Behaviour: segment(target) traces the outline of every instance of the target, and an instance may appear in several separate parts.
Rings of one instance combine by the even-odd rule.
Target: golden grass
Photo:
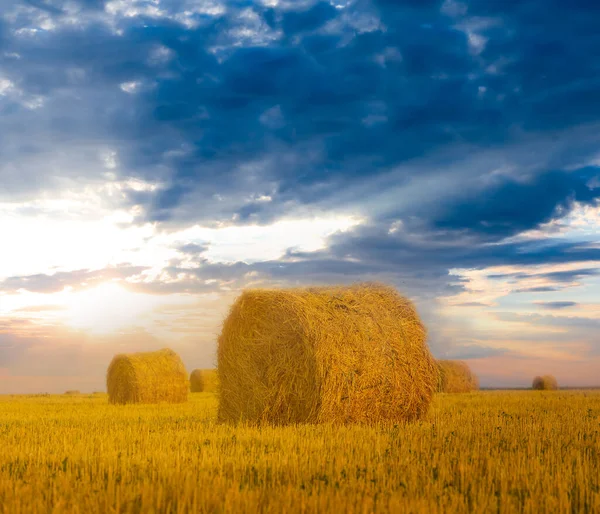
[[[450,360],[438,360],[437,363],[439,373],[438,388],[438,392],[455,393],[464,393],[474,391],[479,389],[479,382],[477,377],[471,370],[467,363],[462,361]]]
[[[113,406],[103,397],[72,397],[66,396],[0,397],[0,514],[90,514],[191,513],[250,514],[334,512],[339,513],[485,514],[490,513],[555,514],[600,512],[600,391],[559,391],[555,392],[517,391],[435,396],[426,418],[416,423],[394,425],[356,425],[236,426],[216,423],[217,399],[212,395],[192,395],[189,403],[178,404]]]
[[[187,372],[179,356],[173,351],[169,349],[164,349],[157,351],[115,355],[107,371],[107,389],[110,403],[122,404],[135,403],[157,403],[161,402],[178,403],[187,401],[189,386]]]
[[[533,379],[532,386],[533,390],[558,390],[558,385],[557,381],[555,377],[551,375],[545,375],[543,376],[537,376]]]
[[[68,395],[77,395],[81,394],[79,390],[68,390],[63,394]]]
[[[224,323],[218,342],[218,365],[220,385],[219,420],[231,422],[243,421],[281,424],[306,422],[317,423],[381,422],[420,419],[426,412],[434,392],[437,372],[426,342],[426,331],[412,303],[389,287],[376,284],[359,284],[355,286],[277,290],[247,290],[237,299]]]
[[[218,375],[216,369],[194,369],[190,375],[190,388],[191,392],[216,392],[218,389]]]

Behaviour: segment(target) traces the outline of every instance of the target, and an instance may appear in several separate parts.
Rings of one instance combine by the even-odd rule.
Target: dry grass
[[[190,375],[190,388],[191,392],[217,392],[218,388],[218,375],[216,369],[194,369]]]
[[[135,403],[157,403],[161,402],[178,403],[187,401],[189,387],[188,376],[182,361],[176,353],[169,349],[163,349],[155,352],[146,352],[127,354],[121,354],[114,357],[107,371],[107,387],[110,403],[122,404]]]
[[[78,395],[82,393],[78,390],[68,390],[63,394],[68,395]]]
[[[211,394],[191,395],[190,402],[179,404],[112,406],[105,397],[71,397],[62,395],[31,397],[0,397],[0,514],[138,514],[161,513],[236,514],[313,513],[510,514],[587,514],[600,513],[600,391],[558,391],[553,393],[521,391],[517,392],[475,392],[468,395],[436,395],[425,419],[415,423],[382,426],[354,425],[347,426],[313,425],[251,427],[216,423],[217,399]]]
[[[224,421],[267,422],[277,424],[310,422],[315,423],[381,422],[419,419],[426,413],[434,391],[438,372],[426,343],[426,331],[412,303],[398,294],[393,288],[376,284],[359,284],[354,286],[279,290],[247,290],[237,299],[224,323],[218,343],[218,363],[220,386],[219,420]]]
[[[438,387],[438,392],[455,393],[464,393],[479,390],[479,382],[477,377],[465,362],[452,360],[437,360],[439,374]]]
[[[532,388],[535,390],[558,390],[558,385],[557,381],[555,377],[551,375],[545,375],[543,376],[537,376],[533,379]]]

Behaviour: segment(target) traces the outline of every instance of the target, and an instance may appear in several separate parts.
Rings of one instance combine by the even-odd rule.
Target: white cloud
[[[182,256],[176,248],[189,243],[208,244],[208,251],[202,256],[213,262],[230,263],[240,261],[249,263],[280,258],[290,248],[306,251],[313,251],[323,248],[329,235],[346,230],[360,223],[360,219],[343,215],[290,219],[263,226],[236,226],[209,228],[197,225],[190,228],[175,229],[168,232],[158,232],[155,224],[133,225],[134,217],[140,214],[140,208],[115,208],[130,190],[152,192],[163,186],[157,182],[148,182],[133,178],[124,178],[55,192],[51,195],[43,194],[25,203],[0,203],[0,238],[4,247],[12,249],[0,261],[0,278],[86,269],[96,270],[125,263],[150,268],[145,279],[161,279],[162,270],[168,265],[170,260]],[[117,163],[116,152],[108,149],[104,155],[104,161],[110,170]],[[269,203],[274,199],[267,193],[257,193],[249,199],[254,202]]]
[[[163,64],[167,62],[173,58],[174,54],[172,50],[168,48],[163,45],[158,45],[150,51],[150,54],[148,60],[149,63],[154,65]]]
[[[465,33],[471,55],[478,56],[484,51],[487,44],[488,39],[480,33],[492,26],[500,25],[502,23],[499,19],[479,17],[472,17],[460,22],[455,28]]]
[[[159,0],[146,0],[142,1],[136,0],[113,0],[108,2],[105,7],[105,11],[111,15],[128,17],[145,16],[155,18],[167,17],[167,12],[161,9]]]
[[[480,35],[473,32],[467,32],[468,40],[469,47],[472,53],[478,55],[484,50],[488,40],[483,36]]]
[[[0,79],[0,96],[5,96],[9,93],[15,89],[14,83],[7,79],[1,78]]]
[[[44,105],[44,97],[37,95],[29,95],[15,85],[15,83],[8,79],[0,77],[0,97],[5,97],[20,104],[30,110],[36,110]]]
[[[120,84],[120,89],[125,92],[132,94],[136,93],[139,89],[141,85],[141,81],[132,81],[128,82],[125,82]]]
[[[276,105],[263,112],[259,118],[259,121],[264,125],[271,129],[279,129],[285,125],[285,119],[279,105]]]
[[[468,8],[464,3],[454,0],[445,0],[441,8],[442,13],[452,17],[457,17],[464,16],[467,12]]]
[[[216,262],[232,263],[238,261],[250,263],[277,259],[284,255],[285,251],[290,248],[295,248],[302,251],[315,251],[323,248],[327,237],[335,232],[348,230],[360,223],[360,219],[344,216],[325,218],[286,220],[263,226],[235,226],[215,229],[198,226],[174,233],[164,238],[158,237],[164,241],[165,246],[191,243],[208,244],[210,248],[202,255],[211,261]]]
[[[402,220],[395,220],[390,226],[388,230],[388,234],[393,234],[403,230],[404,226],[404,224]]]
[[[558,291],[559,298],[555,298],[545,292],[543,297],[549,301],[566,299],[564,290],[581,287],[582,282],[574,280],[570,282],[553,278],[547,274],[561,272],[575,272],[582,269],[598,268],[598,263],[594,261],[579,262],[544,265],[518,266],[494,266],[482,269],[449,269],[449,275],[460,277],[464,290],[458,294],[442,298],[443,303],[450,307],[462,304],[482,304],[493,307],[497,306],[502,299],[515,292],[527,289],[555,287]],[[538,309],[532,309],[533,313]]]
[[[25,203],[0,203],[0,238],[5,248],[11,248],[11,252],[4,254],[0,266],[0,277],[44,273],[54,268],[63,270],[86,269],[99,269],[109,265],[127,262],[144,263],[151,266],[160,266],[175,254],[173,250],[152,248],[149,254],[140,254],[139,249],[147,244],[146,238],[151,237],[155,229],[149,224],[139,226],[131,225],[124,228],[122,224],[131,222],[135,214],[134,209],[114,208],[125,196],[127,190],[144,191],[155,191],[161,184],[130,178],[119,181],[109,181],[98,184],[90,184],[78,189],[68,189],[48,194],[44,193]],[[108,153],[108,164],[114,157]]]
[[[402,54],[398,48],[394,47],[387,47],[380,53],[375,55],[375,60],[380,66],[385,67],[390,62],[402,62],[403,59]]]
[[[265,46],[282,37],[282,32],[278,30],[273,30],[268,24],[264,22],[263,18],[252,9],[248,8],[239,12],[237,16],[238,26],[229,31],[229,35],[233,40],[232,46]]]
[[[104,162],[105,167],[108,169],[112,170],[116,168],[118,163],[117,154],[115,151],[106,151],[108,152],[103,153],[101,158]]]

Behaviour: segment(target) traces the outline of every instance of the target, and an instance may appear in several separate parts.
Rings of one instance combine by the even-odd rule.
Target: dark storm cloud
[[[247,2],[228,2],[223,12],[203,13],[191,2],[162,0],[153,15],[142,1],[127,3],[138,15],[103,12],[103,1],[80,1],[79,24],[67,24],[67,2],[31,0],[28,11],[4,18],[0,33],[0,71],[13,84],[1,101],[0,194],[4,196],[51,187],[54,179],[86,173],[97,178],[105,171],[87,146],[112,148],[118,153],[118,174],[166,183],[154,192],[127,190],[125,202],[144,207],[142,219],[174,224],[208,223],[266,223],[290,213],[337,208],[363,209],[372,217],[363,228],[332,238],[330,249],[308,255],[287,255],[283,261],[253,264],[199,266],[195,280],[235,280],[252,270],[275,278],[316,280],[377,274],[449,290],[461,284],[448,285],[449,268],[597,260],[599,250],[569,243],[538,248],[534,243],[491,244],[569,212],[575,202],[593,205],[599,198],[598,169],[585,165],[597,151],[597,129],[580,123],[600,121],[600,106],[597,79],[599,38],[593,5],[582,2],[466,2],[463,7],[437,1],[351,2],[339,9],[326,2],[285,2],[273,8]],[[39,290],[57,290],[59,279],[15,277],[3,286],[13,290],[26,283]],[[52,31],[38,28],[40,11],[57,23]],[[390,234],[387,229],[396,216],[404,222],[403,234]],[[26,105],[37,94],[44,103],[35,109]],[[39,29],[33,36],[17,32],[28,26]],[[40,175],[37,170],[50,162],[54,171]],[[478,158],[489,151],[503,158]]]
[[[592,248],[580,243],[547,241],[542,247],[537,241],[525,242],[508,242],[491,245],[481,245],[477,239],[457,237],[455,233],[439,231],[418,237],[411,233],[399,233],[391,234],[386,230],[376,226],[361,226],[355,230],[333,236],[329,251],[339,258],[352,258],[371,265],[380,264],[398,269],[409,268],[427,270],[438,267],[446,269],[455,268],[473,268],[506,265],[558,264],[568,262],[600,261],[600,248]],[[590,275],[594,274],[594,269],[586,269],[569,272],[571,277]],[[537,276],[561,277],[567,280],[566,273],[556,272]],[[523,278],[530,275],[522,274]]]
[[[566,271],[562,271],[546,273],[541,275],[542,277],[561,282],[571,282],[571,281],[583,278],[600,274],[600,268],[587,268],[585,269],[574,270]]]
[[[496,279],[501,279],[510,278],[519,280],[530,277],[543,278],[558,282],[568,283],[583,278],[600,274],[600,268],[580,268],[582,269],[568,270],[536,274],[532,273],[522,272],[502,274],[490,274],[487,278]],[[573,259],[576,260],[584,261],[591,256],[590,260],[598,260],[598,253],[592,250],[591,254],[587,253],[586,249],[576,244],[574,245],[566,245],[562,247],[564,254],[565,262],[571,261],[571,252],[577,252],[579,247],[585,252],[579,255],[584,259]],[[541,288],[532,288],[524,291],[528,292],[556,290],[552,288],[539,287]],[[539,256],[543,258],[551,252],[552,248],[548,248],[547,251],[542,251]]]
[[[39,9],[54,15],[59,14],[63,14],[63,10],[57,7],[51,2],[47,0],[25,0],[25,4]]]
[[[559,2],[532,11],[529,4],[512,5],[505,11],[483,2],[470,2],[454,16],[438,2],[355,2],[340,10],[325,2],[305,2],[269,8],[247,2],[227,3],[225,14],[194,14],[192,29],[176,21],[189,3],[163,0],[158,7],[164,16],[142,14],[112,21],[96,16],[103,2],[79,1],[78,6],[97,8],[93,18],[81,13],[82,28],[65,26],[26,38],[9,32],[2,67],[5,74],[24,93],[44,96],[46,106],[31,113],[16,98],[9,102],[9,123],[19,134],[32,124],[41,135],[30,143],[4,143],[11,157],[43,151],[46,145],[84,138],[116,146],[123,169],[142,178],[155,179],[158,166],[172,171],[166,187],[154,193],[131,193],[129,201],[145,206],[148,219],[177,222],[182,215],[189,222],[192,212],[178,207],[195,199],[198,191],[206,201],[195,212],[197,217],[230,220],[235,213],[239,222],[268,220],[295,206],[323,201],[392,167],[452,145],[471,145],[471,152],[520,140],[524,129],[540,133],[566,129],[581,122],[597,120],[600,109],[594,71],[598,64],[596,27],[583,2],[567,6]],[[426,221],[441,228],[475,231],[497,237],[530,228],[569,208],[573,200],[592,202],[598,191],[586,190],[583,180],[595,171],[586,168],[575,173],[537,169],[529,181],[508,180],[482,188],[477,199],[448,201]],[[60,23],[65,2],[30,0]],[[265,194],[275,187],[272,203],[260,203],[247,199],[248,193]],[[131,95],[119,87],[122,83],[139,81],[139,91]],[[475,56],[472,50],[473,33],[486,40]],[[239,172],[241,164],[257,161],[255,170]],[[231,198],[220,207],[212,198],[215,194]],[[530,25],[533,12],[541,12],[532,31]],[[508,198],[518,198],[517,206],[507,206]],[[473,169],[474,178],[490,170]],[[548,194],[534,194],[545,187]],[[581,154],[570,160],[586,160]]]
[[[552,171],[539,175],[527,182],[508,181],[487,190],[485,195],[469,199],[449,205],[447,209],[439,213],[434,221],[435,226],[448,229],[465,229],[495,236],[509,236],[536,226],[569,212],[576,201],[582,204],[593,204],[600,196],[600,188],[594,189],[588,186],[589,182],[600,174],[600,169],[592,167],[569,171]]]
[[[204,259],[193,268],[180,266],[176,259],[163,270],[161,281],[137,283],[128,286],[137,290],[156,293],[191,292],[205,292],[209,290],[218,290],[223,286],[236,289],[259,282],[282,285],[344,283],[368,280],[384,281],[395,285],[403,292],[420,301],[432,300],[441,295],[448,296],[463,291],[465,279],[448,274],[452,268],[481,268],[504,265],[520,266],[600,261],[600,250],[576,243],[557,243],[540,246],[535,243],[508,243],[493,245],[475,245],[440,233],[415,240],[411,234],[398,233],[392,234],[376,225],[369,225],[332,236],[326,249],[313,252],[300,252],[290,249],[280,259],[253,263],[215,263]],[[593,275],[594,269],[586,268],[569,272],[571,279]],[[496,275],[497,278],[512,278],[515,282],[533,275],[522,273]],[[568,274],[557,275],[566,282]],[[555,273],[534,275],[538,277],[546,277]],[[166,276],[168,283],[161,283]]]
[[[68,2],[65,0],[24,0],[23,3],[32,7],[36,8],[54,15],[58,15],[65,14],[65,6]],[[103,9],[107,0],[74,0],[70,3],[73,3],[79,7],[85,9]]]
[[[196,256],[206,252],[209,248],[209,244],[203,244],[203,245],[192,243],[191,243],[180,246],[178,249],[179,252],[187,255]]]
[[[561,309],[573,307],[578,305],[578,302],[566,301],[554,301],[552,302],[535,302],[535,304],[545,309]]]
[[[549,286],[538,286],[540,287],[520,288],[515,290],[514,292],[519,293],[528,293],[547,292],[551,292],[558,291],[558,288]]]

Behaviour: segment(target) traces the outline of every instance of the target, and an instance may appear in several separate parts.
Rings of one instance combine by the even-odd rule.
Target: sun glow
[[[65,308],[61,313],[64,317],[64,322],[73,328],[80,329],[92,334],[107,334],[128,328],[149,326],[152,322],[151,314],[159,306],[164,304],[166,299],[144,294],[131,292],[114,282],[108,282],[91,289],[78,292],[63,291],[62,303]]]

